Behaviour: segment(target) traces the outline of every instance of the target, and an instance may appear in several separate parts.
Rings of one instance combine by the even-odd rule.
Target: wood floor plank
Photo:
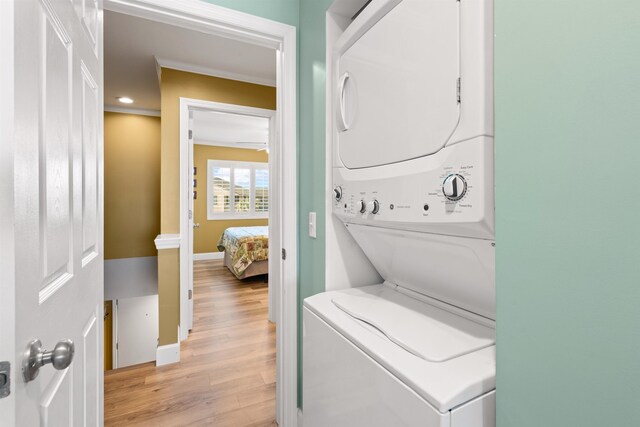
[[[158,367],[151,363],[105,372],[105,426],[202,426],[206,425],[244,427],[275,426],[275,326],[268,321],[268,286],[263,276],[239,281],[217,259],[194,262],[194,327],[188,339],[181,344],[181,361],[176,364]]]

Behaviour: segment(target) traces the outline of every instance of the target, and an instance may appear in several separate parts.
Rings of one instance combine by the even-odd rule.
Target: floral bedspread
[[[256,226],[252,227],[235,227],[227,228],[219,240],[217,246],[220,251],[226,251],[230,257],[232,272],[237,276],[241,276],[248,267],[255,261],[263,261],[268,259],[268,226]]]

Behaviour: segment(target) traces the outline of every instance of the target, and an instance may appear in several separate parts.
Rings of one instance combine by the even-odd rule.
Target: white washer
[[[335,124],[332,135],[334,199],[333,211],[385,282],[321,294],[305,299],[303,310],[303,426],[352,426],[495,427],[495,293],[492,60],[492,0],[373,0],[344,32],[334,47],[331,67]]]

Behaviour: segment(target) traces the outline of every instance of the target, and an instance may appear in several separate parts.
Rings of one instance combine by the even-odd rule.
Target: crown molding
[[[197,66],[186,63],[155,57],[158,68],[168,68],[188,72],[232,80],[273,87],[276,87],[276,80],[274,79],[263,78],[237,73],[206,67]],[[161,74],[161,69],[159,72],[159,77]]]
[[[197,138],[193,138],[193,145],[199,145],[214,146],[231,148],[246,149],[256,150],[260,149],[265,148],[268,144],[258,142],[254,143],[239,144],[234,142],[229,142],[217,141]]]
[[[141,115],[158,117],[162,116],[160,110],[144,109],[139,108],[123,107],[104,105],[104,112],[110,112],[128,114]]]

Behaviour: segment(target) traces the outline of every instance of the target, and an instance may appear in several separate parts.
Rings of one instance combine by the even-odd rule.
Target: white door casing
[[[0,130],[0,296],[0,355],[0,362],[8,362],[15,362],[15,303],[14,222],[14,151],[16,146],[14,134],[14,29],[14,2],[5,2],[0,17],[0,57],[4,58],[0,64]],[[3,422],[10,426],[15,425],[15,386],[12,381],[18,371],[13,363],[10,370],[10,386],[11,394],[0,398],[0,412]]]
[[[193,273],[194,249],[193,245],[194,239],[195,214],[194,201],[194,195],[187,192],[189,199],[188,204],[189,206],[188,225],[187,229],[189,234],[188,262],[187,269],[188,278],[187,285],[187,326],[183,332],[181,325],[181,334],[187,334],[193,327],[194,312],[193,311],[194,294]],[[188,138],[188,159],[190,167],[187,172],[190,177],[188,184],[194,193],[196,190],[193,185],[194,179],[199,177],[202,178],[204,173],[205,179],[200,180],[203,185],[206,181],[206,171],[200,171],[200,175],[196,176],[194,172],[193,121],[193,116],[190,111],[188,129],[189,133]],[[206,189],[204,194],[197,194],[197,197],[206,197]]]
[[[206,111],[260,117],[269,119],[269,233],[269,243],[270,251],[269,264],[268,315],[270,321],[276,322],[277,301],[280,297],[280,287],[283,265],[281,257],[277,256],[281,250],[281,237],[283,226],[281,215],[282,211],[282,197],[280,189],[282,172],[279,168],[282,145],[277,134],[276,111],[253,107],[180,97],[180,104],[180,225],[180,247],[186,249],[180,251],[180,274],[181,278],[180,289],[180,341],[186,340],[193,325],[193,275],[195,214],[194,210],[193,183],[195,177],[201,183],[198,197],[208,198],[207,190],[208,170],[200,170],[194,175],[193,111]],[[188,325],[187,329],[181,326]]]
[[[276,126],[273,130],[277,136],[275,140],[281,142],[277,167],[281,173],[281,199],[280,206],[282,223],[286,225],[279,233],[279,246],[287,250],[286,260],[282,264],[278,300],[274,303],[278,327],[276,331],[277,360],[276,417],[279,425],[287,427],[298,424],[297,391],[297,316],[298,312],[297,289],[297,166],[297,36],[295,27],[198,0],[104,0],[106,9],[113,11],[225,37],[275,49],[276,55],[277,79],[277,96]],[[185,227],[181,220],[181,231]],[[275,185],[270,181],[272,190]],[[272,233],[270,245],[274,238]]]
[[[10,287],[14,297],[15,315],[12,323],[15,344],[12,362],[12,383],[9,419],[19,420],[19,426],[102,425],[103,421],[103,305],[103,98],[102,1],[95,0],[13,0],[14,85],[13,128],[14,196],[12,202],[14,247],[7,250],[14,259],[14,278],[1,286]],[[75,345],[75,356],[70,366],[63,370],[55,370],[50,364],[42,367],[37,378],[26,384],[21,374],[22,354],[28,343],[38,338],[45,349],[51,350],[62,339],[71,339]]]

